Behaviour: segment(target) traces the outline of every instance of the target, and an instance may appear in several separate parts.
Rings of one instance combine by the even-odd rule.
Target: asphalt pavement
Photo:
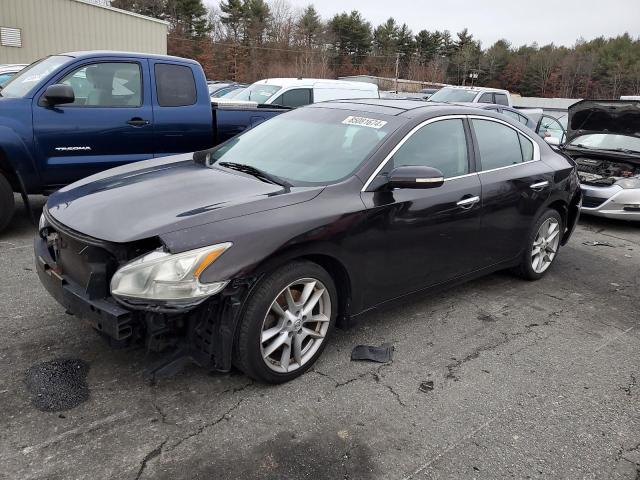
[[[236,371],[227,375],[211,374],[195,367],[152,386],[143,381],[142,372],[151,361],[142,350],[112,350],[85,324],[66,313],[42,288],[33,267],[32,239],[35,231],[22,209],[0,241],[0,479],[312,479],[549,478],[640,479],[640,225],[583,217],[575,234],[545,278],[532,284],[502,272],[435,295],[415,296],[397,305],[368,314],[357,326],[345,331],[338,330],[313,370],[289,384],[273,386],[258,385]],[[357,344],[379,345],[390,342],[396,347],[392,364],[350,362],[350,350]]]

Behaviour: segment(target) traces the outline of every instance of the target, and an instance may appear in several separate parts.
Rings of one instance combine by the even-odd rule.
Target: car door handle
[[[530,188],[536,191],[540,191],[549,186],[549,181],[544,181],[536,183],[530,185]]]
[[[150,122],[139,117],[135,117],[125,122],[128,124],[132,126],[137,127],[148,125]]]
[[[457,202],[457,207],[458,206],[464,209],[469,209],[478,202],[480,201],[480,197],[478,196],[471,196],[473,197],[464,198],[461,200]]]

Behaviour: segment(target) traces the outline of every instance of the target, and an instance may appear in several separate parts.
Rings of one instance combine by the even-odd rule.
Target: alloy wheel
[[[533,243],[531,254],[532,267],[535,272],[540,274],[546,271],[553,261],[558,249],[560,238],[560,226],[558,221],[554,218],[548,218],[539,228]]]
[[[283,373],[294,371],[306,364],[318,350],[324,341],[329,328],[331,312],[331,299],[328,291],[324,284],[315,278],[302,278],[291,283],[280,292],[271,304],[262,324],[260,343],[262,357],[266,365],[273,371]]]

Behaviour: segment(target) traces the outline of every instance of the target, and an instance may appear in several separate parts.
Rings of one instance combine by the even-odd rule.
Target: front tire
[[[0,233],[8,225],[15,211],[15,203],[13,190],[10,184],[2,173],[0,173]]]
[[[262,279],[247,301],[240,324],[235,349],[235,363],[245,374],[259,381],[270,383],[283,383],[300,376],[313,365],[324,349],[334,326],[337,310],[338,299],[335,285],[330,275],[319,265],[306,261],[296,261],[272,272]]]
[[[556,210],[550,209],[546,209],[540,216],[533,226],[528,237],[526,247],[519,266],[516,271],[521,277],[530,280],[537,280],[543,277],[549,269],[557,256],[564,227],[563,221],[561,216]]]

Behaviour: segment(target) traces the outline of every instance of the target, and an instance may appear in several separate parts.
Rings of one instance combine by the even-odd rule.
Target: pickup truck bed
[[[213,144],[217,145],[241,133],[248,128],[251,128],[275,116],[290,110],[292,108],[273,105],[251,105],[229,102],[212,102],[213,131]]]

